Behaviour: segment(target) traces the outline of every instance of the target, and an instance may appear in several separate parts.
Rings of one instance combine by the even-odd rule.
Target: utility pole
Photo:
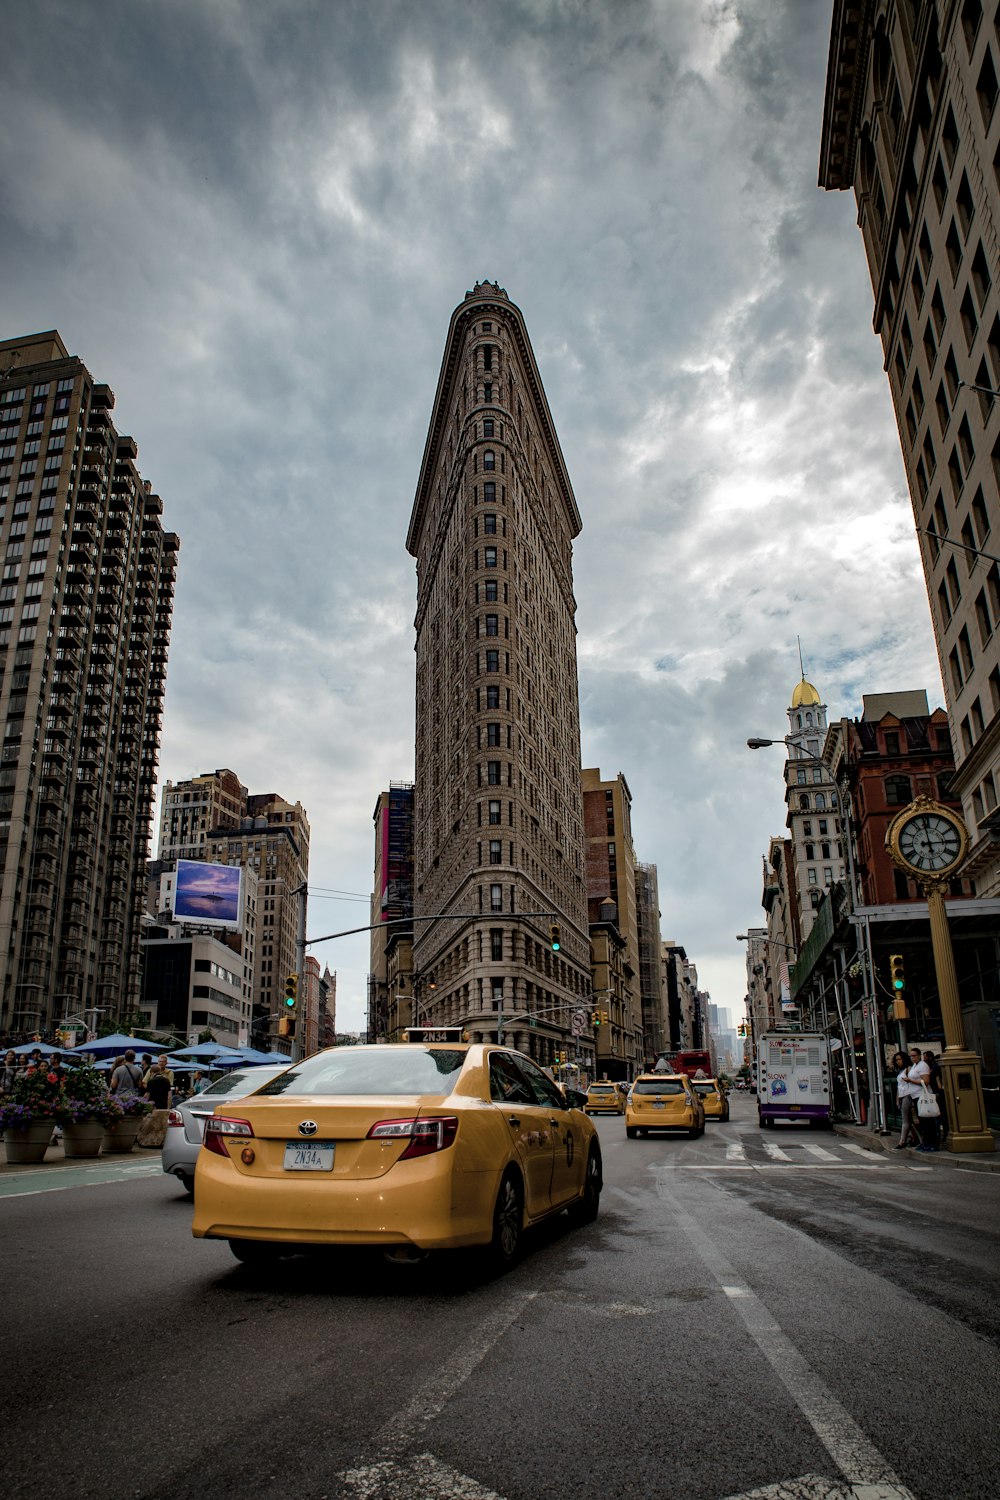
[[[303,882],[291,892],[297,899],[295,961],[298,978],[298,997],[294,1018],[294,1032],[291,1049],[291,1061],[295,1063],[301,1060],[303,1050],[301,1041],[302,1029],[306,1023],[306,1013],[307,1005],[304,967],[306,951],[307,884]]]

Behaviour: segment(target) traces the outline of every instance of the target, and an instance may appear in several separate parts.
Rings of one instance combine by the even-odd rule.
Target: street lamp
[[[747,739],[747,747],[753,750],[775,745],[785,745],[785,739],[780,740],[760,737],[751,737]]]

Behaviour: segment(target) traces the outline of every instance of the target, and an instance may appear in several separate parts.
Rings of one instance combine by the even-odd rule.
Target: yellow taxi
[[[638,1075],[631,1088],[625,1112],[627,1137],[634,1138],[653,1130],[684,1130],[692,1137],[702,1135],[705,1125],[705,1113],[702,1103],[689,1078],[682,1074],[651,1073]]]
[[[565,1209],[580,1225],[596,1219],[603,1182],[600,1146],[595,1126],[531,1059],[506,1046],[463,1043],[461,1028],[412,1029],[405,1043],[328,1049],[293,1065],[252,1094],[218,1107],[207,1123],[196,1169],[194,1237],[226,1239],[239,1261],[262,1262],[306,1246],[377,1246],[393,1260],[415,1260],[432,1251],[482,1245],[499,1271],[516,1261],[526,1228]]]
[[[606,1112],[621,1115],[624,1111],[622,1094],[617,1084],[605,1080],[589,1084],[584,1111],[588,1114]]]
[[[723,1083],[718,1079],[707,1079],[695,1077],[692,1081],[695,1091],[700,1097],[704,1110],[706,1119],[715,1119],[725,1123],[731,1118],[727,1091]]]

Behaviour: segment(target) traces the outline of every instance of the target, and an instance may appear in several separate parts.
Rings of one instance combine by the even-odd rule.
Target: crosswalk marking
[[[785,1162],[791,1162],[792,1158],[776,1144],[770,1141],[762,1140],[760,1143],[766,1152],[772,1159]]]
[[[726,1148],[726,1155],[727,1161],[746,1161],[746,1153],[744,1145],[740,1142],[729,1142]]]
[[[835,1161],[839,1159],[834,1153],[824,1148],[817,1145],[803,1143],[802,1149],[818,1159],[826,1161]]]

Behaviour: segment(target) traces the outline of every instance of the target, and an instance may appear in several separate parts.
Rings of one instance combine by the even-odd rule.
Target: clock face
[[[962,842],[959,830],[950,820],[934,812],[915,814],[903,824],[898,836],[899,852],[911,867],[924,872],[938,872],[957,862],[961,852]]]

